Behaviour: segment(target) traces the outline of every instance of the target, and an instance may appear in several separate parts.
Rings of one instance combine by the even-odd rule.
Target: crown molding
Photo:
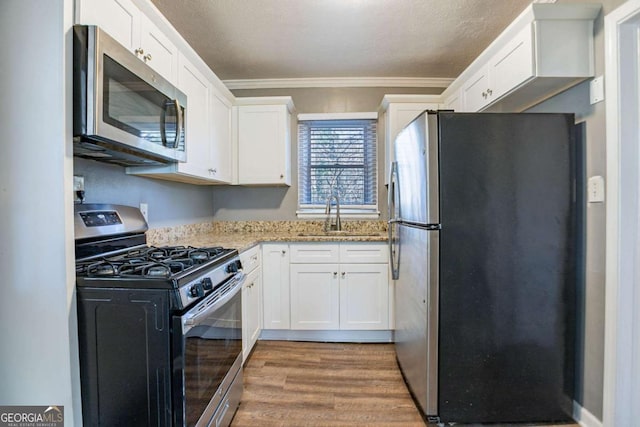
[[[395,77],[367,77],[341,78],[301,78],[279,79],[246,79],[224,80],[222,81],[230,90],[239,89],[309,88],[362,87],[422,87],[445,88],[449,86],[454,80],[453,78],[417,78]]]

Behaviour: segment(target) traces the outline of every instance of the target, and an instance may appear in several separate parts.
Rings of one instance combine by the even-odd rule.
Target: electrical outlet
[[[84,177],[79,175],[73,175],[73,180],[74,202],[78,203],[82,203],[84,201],[85,193],[84,181]]]
[[[595,104],[604,100],[604,79],[602,75],[592,79],[590,83],[590,103]]]
[[[588,190],[587,188],[588,196],[588,203],[601,203],[605,201],[605,189],[604,178],[601,176],[593,176],[588,179]]]
[[[146,222],[147,221],[148,223],[148,204],[146,203],[140,203],[140,210]]]

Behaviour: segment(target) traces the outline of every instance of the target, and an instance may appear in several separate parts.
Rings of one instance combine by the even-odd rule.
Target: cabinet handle
[[[346,272],[341,272],[341,276],[344,278],[346,274]]]
[[[283,255],[287,253],[286,252],[285,250],[282,250],[282,253]]]
[[[143,48],[140,47],[134,50],[134,52],[135,54],[139,56],[144,54],[144,52]]]
[[[334,277],[337,277],[338,272],[337,274],[337,272],[333,272]]]
[[[151,60],[152,58],[153,57],[149,54],[147,54],[143,56],[143,59],[145,63]]]
[[[209,168],[208,171],[209,173],[214,175],[217,174],[217,169],[215,168]]]
[[[487,89],[487,93],[490,97],[492,94],[492,90],[491,89]]]
[[[486,99],[487,97],[487,93],[486,92],[482,92],[482,97]]]
[[[258,258],[257,254],[256,256],[255,254],[251,259],[252,261],[256,261],[257,263]]]

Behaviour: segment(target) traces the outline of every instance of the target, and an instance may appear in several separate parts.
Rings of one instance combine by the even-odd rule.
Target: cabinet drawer
[[[307,264],[312,263],[339,263],[340,244],[308,243],[310,244],[293,244],[289,247],[291,252],[290,261],[292,263],[303,263]]]
[[[244,270],[247,275],[254,270],[259,266],[261,261],[260,256],[260,246],[259,245],[242,252],[239,256]]]
[[[340,246],[340,263],[388,263],[388,249],[386,244],[358,243],[342,243]]]
[[[247,287],[252,287],[256,282],[258,280],[260,271],[259,270],[255,270],[249,273],[248,273],[245,279],[244,286]]]

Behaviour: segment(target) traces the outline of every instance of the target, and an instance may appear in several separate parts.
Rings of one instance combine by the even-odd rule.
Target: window
[[[305,120],[300,116],[298,128],[299,178],[299,214],[322,214],[329,196],[338,195],[342,214],[377,214],[377,200],[376,119],[349,119]]]

